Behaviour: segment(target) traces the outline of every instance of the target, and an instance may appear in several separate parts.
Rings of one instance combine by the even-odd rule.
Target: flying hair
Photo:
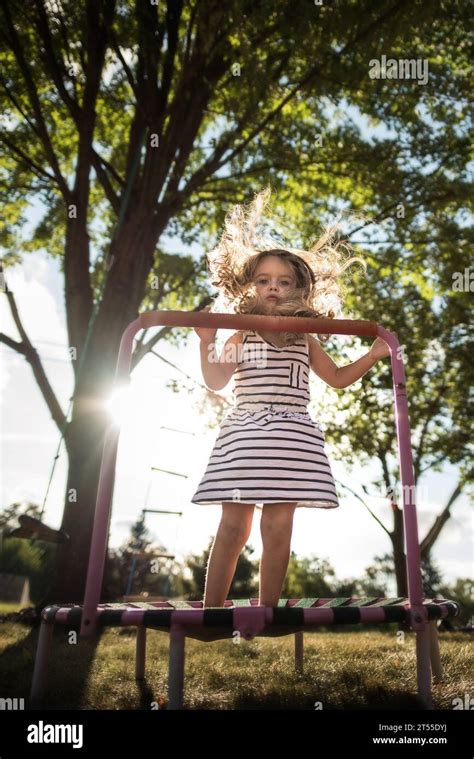
[[[341,318],[344,290],[342,276],[346,269],[357,261],[366,269],[366,263],[362,258],[352,255],[353,248],[340,232],[340,219],[324,227],[322,235],[310,244],[307,250],[290,247],[284,241],[280,233],[270,233],[263,217],[270,204],[271,187],[267,186],[255,195],[250,203],[233,205],[226,214],[222,233],[218,243],[207,255],[207,260],[211,284],[218,289],[218,294],[210,308],[211,312],[222,313],[262,314],[266,312],[256,292],[254,281],[254,273],[261,260],[269,255],[279,257],[293,268],[296,279],[296,287],[272,310],[272,315],[310,317]],[[283,339],[286,345],[291,345],[301,338],[301,333],[284,333]],[[327,342],[329,335],[316,335],[321,342]]]

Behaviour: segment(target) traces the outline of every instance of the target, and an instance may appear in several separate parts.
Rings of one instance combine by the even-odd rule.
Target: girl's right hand
[[[218,330],[213,328],[195,327],[194,329],[197,334],[204,343],[213,343]],[[210,304],[201,310],[205,311],[209,311],[211,307]]]

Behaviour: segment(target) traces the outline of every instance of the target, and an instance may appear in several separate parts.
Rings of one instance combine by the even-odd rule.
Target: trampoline
[[[134,337],[139,330],[157,326],[250,329],[382,337],[390,346],[398,450],[402,490],[408,588],[408,598],[352,597],[328,598],[280,599],[276,607],[259,607],[257,599],[226,600],[223,607],[203,608],[203,601],[140,603],[100,603],[120,429],[111,419],[105,435],[84,600],[83,604],[51,605],[43,608],[30,696],[31,706],[41,705],[46,685],[49,660],[52,653],[54,625],[60,624],[79,631],[80,636],[88,638],[107,626],[136,627],[135,678],[142,679],[145,675],[147,628],[169,633],[168,709],[179,709],[183,707],[184,689],[185,637],[207,642],[234,637],[236,632],[247,641],[259,637],[295,634],[295,669],[302,673],[304,660],[303,634],[323,626],[332,625],[405,622],[416,634],[416,671],[418,695],[423,708],[432,709],[431,681],[440,682],[443,675],[440,657],[436,620],[459,615],[459,604],[447,599],[428,599],[423,596],[409,421],[404,368],[397,336],[374,322],[367,321],[237,314],[211,314],[207,312],[153,311],[141,315],[128,326],[122,336],[115,374],[114,389],[118,389],[128,382]]]

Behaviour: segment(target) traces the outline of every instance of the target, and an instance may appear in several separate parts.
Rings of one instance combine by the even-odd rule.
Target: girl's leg
[[[259,604],[265,606],[276,606],[280,597],[288,567],[294,512],[296,507],[296,503],[276,503],[263,505],[260,527],[263,545],[260,567],[260,593]]]
[[[245,504],[237,502],[223,502],[222,507],[222,516],[209,558],[207,570],[203,607],[218,606],[223,606],[229,590],[236,568],[238,558],[248,539],[251,529],[255,504]]]

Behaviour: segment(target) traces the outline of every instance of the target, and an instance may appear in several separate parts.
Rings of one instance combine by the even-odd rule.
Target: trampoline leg
[[[431,688],[431,674],[430,651],[430,626],[428,622],[423,629],[416,631],[416,647],[417,669],[418,695],[425,709],[432,709]]]
[[[299,631],[295,633],[295,670],[300,673],[304,672],[303,671],[303,631]]]
[[[52,647],[54,626],[53,623],[42,620],[41,622],[37,646],[34,669],[32,683],[30,693],[30,705],[33,709],[38,708],[42,700],[47,683],[48,665]]]
[[[439,647],[438,631],[435,619],[429,622],[430,632],[430,646],[431,666],[433,677],[433,683],[439,683],[443,681],[443,668],[441,663]]]
[[[146,627],[140,625],[137,626],[136,647],[135,672],[135,679],[143,679],[145,674],[146,643]]]
[[[184,630],[179,627],[172,627],[170,631],[169,666],[168,695],[168,709],[174,710],[182,708],[183,704],[184,674],[185,648],[185,637]]]

